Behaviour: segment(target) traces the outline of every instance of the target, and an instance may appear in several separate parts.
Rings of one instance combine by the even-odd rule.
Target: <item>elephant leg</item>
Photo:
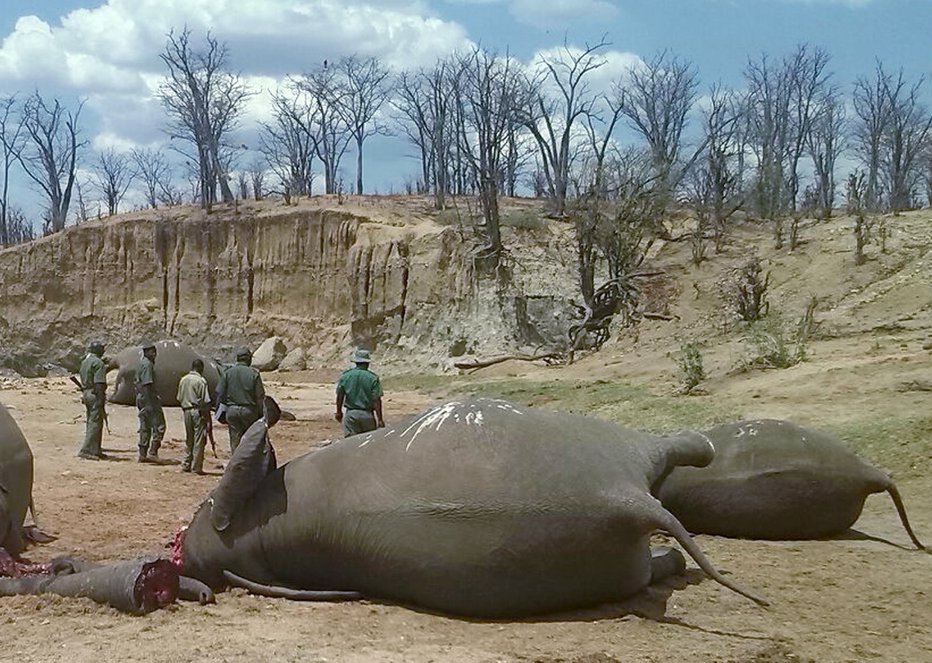
[[[651,549],[651,584],[656,583],[668,577],[685,573],[686,567],[685,559],[683,555],[679,550],[665,546],[656,547]]]
[[[196,579],[182,575],[179,579],[179,590],[178,599],[188,601],[197,601],[200,605],[212,604],[216,601],[213,591],[205,584]]]

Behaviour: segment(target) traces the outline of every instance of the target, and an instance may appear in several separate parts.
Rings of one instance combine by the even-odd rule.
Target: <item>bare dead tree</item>
[[[36,238],[35,229],[21,208],[10,204],[7,209],[6,244],[10,245],[22,243],[34,240]]]
[[[78,122],[83,105],[82,101],[74,112],[63,107],[56,97],[50,105],[37,91],[27,99],[23,107],[24,125],[27,137],[25,146],[16,156],[27,176],[39,187],[47,199],[46,232],[56,232],[64,229],[71,201],[79,152],[87,143],[78,139],[79,133]]]
[[[338,67],[343,77],[346,93],[341,99],[340,110],[355,143],[356,151],[356,194],[363,195],[363,147],[365,139],[377,135],[388,135],[388,126],[379,120],[379,113],[389,97],[390,72],[378,58],[351,56],[340,60]]]
[[[582,197],[574,204],[573,217],[577,243],[580,289],[584,302],[579,308],[580,321],[569,330],[570,358],[587,336],[596,348],[608,339],[608,325],[616,315],[623,314],[628,322],[635,319],[640,290],[635,281],[637,267],[642,264],[649,248],[664,231],[658,219],[664,199],[659,195],[651,155],[631,150],[621,153],[605,165],[605,196],[593,193]],[[599,265],[603,265],[607,278],[598,288],[594,285]]]
[[[790,209],[795,212],[800,187],[799,182],[799,164],[805,152],[813,124],[821,109],[819,102],[832,91],[831,81],[832,75],[827,69],[830,59],[828,53],[820,48],[802,44],[784,61],[784,75],[787,81],[789,100],[789,109],[791,113],[787,160],[787,198]]]
[[[420,148],[423,185],[433,192],[435,207],[439,210],[447,208],[447,195],[461,189],[464,170],[457,161],[462,158],[458,138],[461,122],[457,112],[459,104],[456,82],[458,64],[453,57],[440,60],[432,67],[414,72],[403,72],[397,80],[397,95],[392,104],[401,115],[403,130],[410,141]]]
[[[749,145],[754,153],[756,165],[754,188],[754,201],[757,212],[763,219],[773,221],[777,246],[782,246],[781,216],[789,206],[785,189],[785,175],[790,139],[790,85],[784,68],[775,65],[765,53],[758,61],[749,61],[744,73],[748,89],[746,111]]]
[[[683,174],[675,172],[683,145],[683,135],[687,122],[687,116],[697,97],[698,75],[692,64],[664,50],[642,65],[629,68],[626,79],[615,82],[615,93],[618,105],[631,126],[647,143],[658,179],[658,187],[671,194]]]
[[[710,91],[707,104],[702,116],[703,135],[702,140],[703,147],[694,169],[687,177],[687,196],[697,214],[697,224],[693,239],[694,251],[694,261],[699,262],[704,256],[703,248],[707,233],[711,233],[716,252],[722,249],[729,219],[744,203],[744,195],[738,162],[743,146],[739,136],[743,114],[743,100],[735,93],[716,85]]]
[[[248,170],[254,198],[257,202],[261,200],[265,197],[265,181],[267,164],[265,160],[260,158],[255,158],[249,165]],[[307,192],[310,194],[310,185]]]
[[[233,194],[228,181],[229,163],[233,153],[226,141],[236,126],[251,93],[239,75],[227,72],[228,48],[207,32],[205,50],[194,50],[191,43],[191,31],[186,28],[178,34],[174,30],[168,34],[165,50],[159,56],[169,70],[166,80],[160,87],[158,95],[170,118],[169,132],[171,137],[189,145],[191,152],[176,144],[174,148],[197,165],[199,184],[198,198],[202,207],[208,210],[217,200],[218,186],[224,202],[233,202]]]
[[[889,111],[889,120],[883,135],[883,163],[890,193],[890,207],[894,213],[909,209],[913,204],[913,192],[921,177],[919,158],[926,146],[932,129],[932,116],[920,101],[924,76],[911,83],[906,78],[901,67],[896,74],[882,78]]]
[[[149,148],[135,149],[131,153],[137,175],[143,184],[146,202],[152,209],[156,209],[166,187],[170,186],[171,170],[169,163],[163,152]]]
[[[506,54],[504,58],[480,48],[476,48],[461,58],[458,69],[458,99],[463,114],[463,123],[458,135],[459,148],[469,163],[477,184],[484,229],[488,237],[488,243],[483,252],[483,257],[491,259],[490,267],[496,267],[502,249],[499,207],[499,186],[509,130],[512,126],[517,109],[525,103],[523,96],[525,88],[512,60]]]
[[[578,121],[593,110],[596,99],[589,86],[589,74],[605,65],[606,61],[601,53],[609,43],[604,39],[581,50],[571,48],[565,42],[555,55],[541,57],[538,72],[526,81],[530,101],[520,117],[534,138],[540,151],[540,161],[547,184],[552,214],[561,216],[565,214],[572,159],[575,149],[572,138]]]
[[[844,100],[836,89],[827,90],[817,103],[814,117],[807,139],[807,146],[813,165],[815,181],[814,196],[820,219],[830,219],[834,208],[836,184],[835,177],[835,167],[838,156],[844,151],[848,125],[846,115]]]
[[[112,147],[99,154],[94,167],[95,184],[106,202],[109,216],[117,215],[119,205],[136,176],[131,160],[127,155],[116,152]]]
[[[853,137],[856,152],[866,170],[865,174],[864,190],[861,200],[862,208],[869,211],[880,210],[882,195],[881,174],[884,140],[892,111],[886,91],[890,85],[890,77],[884,69],[882,63],[877,61],[873,78],[861,77],[856,80],[853,96],[853,104],[857,120],[855,125]]]
[[[260,149],[269,167],[276,175],[282,188],[282,194],[289,203],[292,196],[310,196],[313,179],[313,164],[319,132],[318,113],[319,106],[297,81],[292,81],[287,88],[278,90],[273,96],[273,121],[261,124]]]
[[[19,110],[16,95],[0,98],[0,148],[2,152],[2,170],[0,174],[2,178],[2,188],[0,188],[0,246],[11,244],[17,238],[11,229],[11,211],[9,191],[12,167],[23,147],[25,136],[24,124],[25,116]]]
[[[326,62],[322,66],[316,68],[296,81],[296,85],[306,94],[311,104],[311,112],[313,120],[312,134],[314,138],[314,149],[324,168],[325,193],[330,194],[337,193],[338,187],[340,163],[353,136],[349,126],[343,117],[342,106],[348,95],[345,81],[336,67],[330,66]]]

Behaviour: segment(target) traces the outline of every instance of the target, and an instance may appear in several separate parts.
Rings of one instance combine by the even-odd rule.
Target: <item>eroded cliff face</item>
[[[500,352],[549,340],[566,329],[574,272],[568,237],[559,227],[536,231],[532,242],[520,232],[505,232],[511,251],[505,272],[497,277],[477,276],[472,259],[474,240],[453,227],[441,227],[425,216],[379,218],[368,209],[322,208],[308,204],[295,208],[268,204],[206,214],[189,208],[130,214],[113,219],[88,223],[34,242],[0,251],[0,363],[24,374],[42,374],[49,364],[75,368],[89,338],[103,337],[111,350],[146,339],[178,338],[222,358],[234,344],[253,343],[273,334],[284,337],[291,347],[303,346],[314,364],[342,363],[353,344],[366,344],[387,360],[400,359],[420,368],[442,367],[452,354]]]

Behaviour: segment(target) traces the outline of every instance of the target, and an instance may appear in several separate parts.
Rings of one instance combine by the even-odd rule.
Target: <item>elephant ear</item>
[[[264,419],[260,419],[246,431],[229,462],[217,487],[213,492],[209,500],[211,508],[210,519],[211,524],[218,532],[227,529],[236,512],[242,507],[255,491],[265,476],[276,469],[276,461],[274,452],[268,440],[268,428]]]

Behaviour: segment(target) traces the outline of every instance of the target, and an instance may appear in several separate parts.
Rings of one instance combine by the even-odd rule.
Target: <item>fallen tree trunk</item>
[[[479,369],[512,360],[523,361],[532,361],[552,359],[559,360],[563,360],[563,354],[556,352],[531,355],[522,354],[502,355],[484,359],[479,359],[466,362],[458,362],[454,363],[454,367],[458,369],[471,370]]]

